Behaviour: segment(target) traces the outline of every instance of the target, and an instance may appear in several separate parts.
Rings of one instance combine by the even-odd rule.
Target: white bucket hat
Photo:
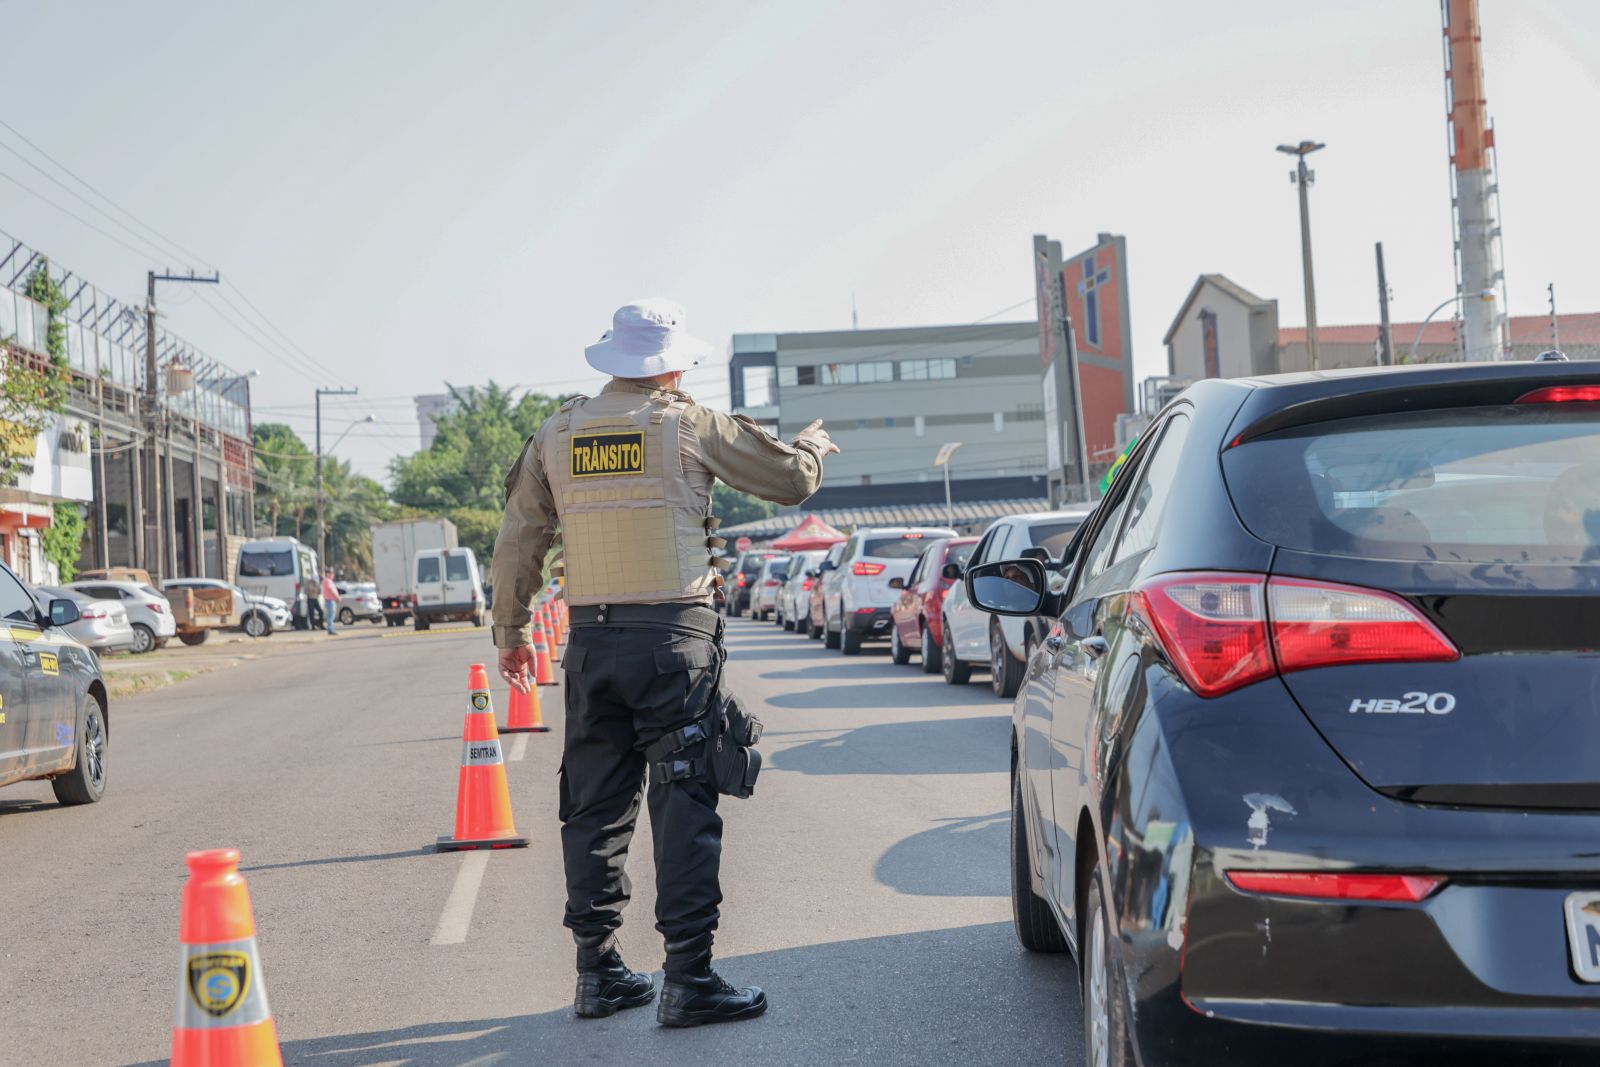
[[[712,353],[712,347],[686,333],[686,313],[680,304],[664,299],[647,299],[626,304],[614,313],[612,326],[597,343],[585,347],[586,360],[596,370],[621,378],[647,378],[694,367]]]

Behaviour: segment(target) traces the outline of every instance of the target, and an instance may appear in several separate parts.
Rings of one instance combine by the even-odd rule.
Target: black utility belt
[[[723,629],[723,617],[710,608],[695,604],[633,604],[574,606],[569,609],[569,622],[572,627],[597,626],[622,626],[667,629],[692,632],[713,640],[721,636]]]

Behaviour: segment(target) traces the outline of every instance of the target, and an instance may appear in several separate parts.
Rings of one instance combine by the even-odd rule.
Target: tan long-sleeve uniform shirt
[[[647,383],[613,379],[604,392],[627,392],[668,400],[689,400],[680,420],[679,450],[686,460],[697,462],[729,486],[786,506],[800,503],[817,490],[822,480],[822,449],[805,438],[788,445],[772,437],[746,417],[729,415],[694,404],[688,396]],[[544,442],[552,430],[553,417],[531,437],[505,480],[507,503],[490,570],[494,592],[493,637],[496,647],[517,647],[531,642],[529,605],[542,586],[544,560],[560,527],[560,516],[544,465]]]

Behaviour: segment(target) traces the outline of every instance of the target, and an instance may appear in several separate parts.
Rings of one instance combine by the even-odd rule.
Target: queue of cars
[[[892,656],[908,663],[936,592],[944,655],[974,667],[984,644],[997,692],[1015,688],[1010,731],[1011,881],[1014,932],[1034,952],[1072,952],[1080,969],[1086,1063],[1587,1062],[1600,1045],[1600,373],[1581,363],[1466,363],[1200,381],[1162,410],[1091,513],[1019,516],[995,524],[979,541],[928,546],[893,611]],[[966,564],[940,561],[960,547]]]

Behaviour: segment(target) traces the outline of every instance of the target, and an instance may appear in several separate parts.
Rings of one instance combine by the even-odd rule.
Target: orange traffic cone
[[[499,729],[501,733],[538,733],[549,732],[549,727],[543,723],[540,702],[536,688],[525,693],[513,686],[509,691],[507,724]]]
[[[462,761],[459,773],[455,833],[438,838],[436,846],[439,851],[523,847],[529,844],[528,837],[518,834],[514,826],[504,762],[489,695],[486,670],[483,664],[473,664],[469,670],[469,699],[464,723]]]
[[[241,853],[231,848],[188,853],[186,861],[190,874],[183,887],[179,937],[182,956],[172,1044],[171,1067],[282,1067],[282,1058],[257,953],[254,921],[247,885],[237,870]]]
[[[542,626],[536,621],[533,632],[533,645],[535,653],[535,683],[540,686],[549,686],[557,684],[555,678],[549,649]]]

